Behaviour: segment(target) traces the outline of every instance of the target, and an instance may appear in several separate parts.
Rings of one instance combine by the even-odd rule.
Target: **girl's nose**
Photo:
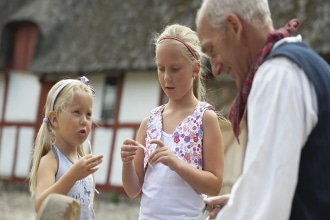
[[[165,71],[164,75],[164,79],[167,80],[171,80],[172,78],[170,73],[168,72],[170,71]]]
[[[89,119],[88,120],[88,116],[84,115],[82,115],[81,119],[81,123],[84,124],[86,124]]]

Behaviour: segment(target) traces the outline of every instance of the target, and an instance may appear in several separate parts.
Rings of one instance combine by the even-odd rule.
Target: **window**
[[[104,88],[103,97],[102,104],[103,102],[101,117],[102,121],[106,121],[109,122],[113,120],[115,116],[116,105],[117,95],[117,77],[115,76],[107,76],[106,79]]]
[[[12,69],[25,71],[29,67],[33,57],[36,44],[37,44],[38,32],[38,28],[34,23],[28,22],[13,22],[6,25],[3,36],[3,41],[1,47],[1,53],[3,53],[5,57],[1,59],[1,64],[6,66]]]

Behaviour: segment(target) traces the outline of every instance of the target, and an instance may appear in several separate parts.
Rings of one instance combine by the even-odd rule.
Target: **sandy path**
[[[27,190],[27,186],[25,185],[10,184],[0,181],[0,220],[35,220],[36,216],[34,212],[33,203]],[[97,220],[138,220],[139,202],[139,198],[135,199],[130,199],[125,196],[119,196],[119,202],[117,203],[112,202],[110,194],[108,193],[101,192],[101,195],[96,195],[94,203],[95,211]]]

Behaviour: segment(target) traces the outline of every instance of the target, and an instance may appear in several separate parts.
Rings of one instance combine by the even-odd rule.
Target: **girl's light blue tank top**
[[[90,175],[85,178],[77,181],[74,185],[70,190],[67,195],[77,200],[80,204],[80,220],[93,220],[95,219],[95,215],[93,205],[93,188],[94,188],[92,175]],[[55,177],[55,181],[58,181],[69,169],[73,164],[57,147],[54,143],[52,147],[54,153],[57,161],[58,166],[57,171]]]

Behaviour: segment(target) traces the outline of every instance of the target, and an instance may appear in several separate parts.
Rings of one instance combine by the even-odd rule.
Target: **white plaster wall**
[[[12,126],[8,126],[3,128],[2,129],[1,149],[0,156],[0,175],[1,177],[12,176],[13,163],[15,150],[15,143],[17,130],[16,127]]]
[[[160,93],[160,91],[157,74],[150,73],[139,73],[135,72],[126,74],[123,87],[121,104],[119,116],[119,123],[140,123],[144,117],[148,115],[151,109],[158,105]],[[121,129],[117,132],[114,155],[110,162],[110,156],[113,132],[111,129],[97,128],[95,130],[92,146],[94,155],[101,154],[105,155],[99,169],[95,174],[95,179],[97,184],[105,184],[109,181],[111,185],[122,186],[121,174],[122,166],[122,162],[120,156],[120,146],[125,138],[134,138],[134,129]],[[103,74],[94,74],[88,77],[95,90],[96,94],[94,101],[93,118],[97,121],[101,117],[102,105],[102,96],[104,87],[105,75]],[[112,167],[110,179],[107,180],[107,172],[110,163]]]
[[[36,121],[37,114],[40,95],[41,86],[39,82],[38,77],[34,75],[26,73],[22,73],[14,71],[9,74],[9,83],[8,96],[5,114],[5,120],[8,122],[30,122],[32,123]]]
[[[157,73],[138,73],[134,72],[126,75],[124,84],[120,109],[119,118],[119,123],[140,123],[143,119],[149,115],[151,109],[157,106],[159,102],[160,93],[160,89],[158,80]]]
[[[4,98],[4,92],[5,86],[4,77],[3,73],[0,73],[0,121],[2,117],[2,113]]]
[[[103,156],[103,160],[101,164],[99,165],[99,169],[95,174],[95,180],[97,184],[101,184],[103,185],[107,183],[107,176],[109,165],[112,161],[110,161],[110,154],[112,147],[111,148],[113,133],[112,129],[104,128],[96,128],[94,132],[94,137],[92,145],[93,154],[96,155],[102,154]]]
[[[34,138],[34,129],[30,127],[21,127],[18,132],[19,132],[18,148],[16,161],[16,165],[14,173],[15,177],[27,178],[30,171],[30,167],[31,163],[32,153]]]
[[[121,129],[117,131],[117,134],[115,144],[115,149],[112,161],[112,167],[110,179],[109,181],[111,185],[118,186],[122,186],[122,164],[120,152],[121,150],[121,145],[124,139],[129,138],[133,138],[134,136],[134,131],[133,129],[129,129],[125,128],[127,129]]]

